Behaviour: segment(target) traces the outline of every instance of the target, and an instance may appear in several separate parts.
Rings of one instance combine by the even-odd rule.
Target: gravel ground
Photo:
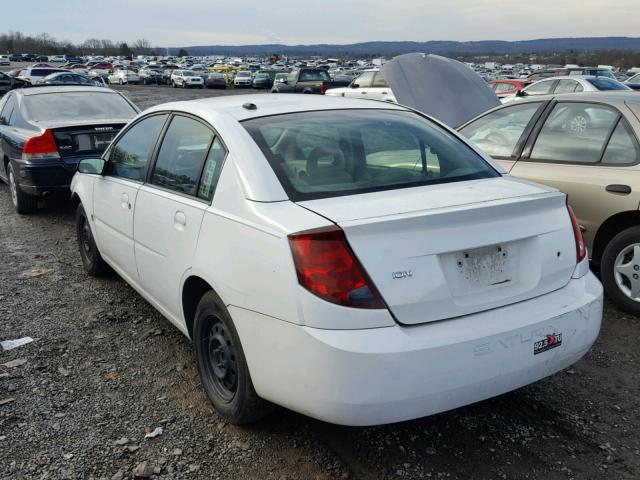
[[[88,278],[82,269],[75,241],[73,208],[64,201],[50,201],[34,216],[17,216],[13,211],[7,186],[0,186],[0,339],[35,337],[35,342],[0,354],[0,479],[125,479],[137,474],[158,478],[228,479],[338,479],[417,478],[440,479],[636,479],[640,477],[640,416],[638,358],[640,322],[607,304],[602,333],[593,350],[575,366],[541,382],[491,400],[419,420],[374,428],[347,428],[322,423],[282,409],[252,428],[240,428],[225,424],[208,403],[200,385],[189,341],[117,276],[103,279]],[[181,91],[163,87],[131,87],[118,88],[143,108],[171,99],[218,95],[218,91]],[[145,434],[161,426],[163,434],[147,440]]]

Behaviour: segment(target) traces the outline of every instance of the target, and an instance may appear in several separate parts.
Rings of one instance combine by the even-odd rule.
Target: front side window
[[[598,163],[609,135],[619,119],[619,113],[613,109],[602,105],[583,103],[558,103],[545,122],[536,141],[530,156],[531,160],[543,160],[582,163]]]
[[[460,132],[492,157],[505,158],[511,157],[523,133],[542,104],[540,102],[518,104],[499,109],[480,118],[463,128]]]
[[[152,184],[190,195],[195,195],[203,163],[213,137],[212,131],[202,123],[190,118],[181,116],[175,116],[167,130],[160,149],[151,179]]]
[[[143,181],[145,177],[146,167],[152,154],[157,141],[158,136],[167,118],[166,114],[150,116],[135,124],[120,137],[112,148],[109,158],[110,167],[109,171],[110,175],[137,181]]]
[[[465,143],[444,129],[412,112],[385,110],[355,109],[296,113],[251,119],[242,123],[263,152],[291,199],[296,201],[467,180],[495,177],[500,175]]]

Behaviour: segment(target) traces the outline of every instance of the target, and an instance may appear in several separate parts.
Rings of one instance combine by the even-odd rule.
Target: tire
[[[119,85],[123,85],[123,83],[124,83],[122,79],[119,79],[118,81]]]
[[[182,83],[182,88],[185,89],[187,88],[187,86],[185,82]]]
[[[20,188],[17,182],[13,167],[9,162],[7,169],[7,177],[11,193],[11,197],[15,209],[18,214],[29,214],[33,213],[37,210],[38,202],[38,197],[26,194]]]
[[[627,228],[615,236],[606,246],[600,262],[601,279],[606,293],[617,307],[636,316],[640,316],[640,226]]]
[[[207,396],[216,410],[227,422],[238,425],[255,422],[270,412],[273,405],[257,396],[253,386],[240,340],[231,318],[223,303],[213,291],[209,291],[201,298],[196,311],[192,337],[201,380]]]
[[[79,250],[83,265],[86,271],[90,276],[97,277],[103,276],[110,272],[110,268],[103,260],[95,243],[88,219],[82,204],[80,203],[77,208],[76,215],[76,230]]]
[[[177,88],[177,84],[176,86],[175,82],[172,81],[171,84],[172,88]]]

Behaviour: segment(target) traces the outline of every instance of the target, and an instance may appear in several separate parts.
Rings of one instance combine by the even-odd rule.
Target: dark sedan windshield
[[[433,184],[494,177],[499,174],[465,143],[444,129],[414,113],[405,111],[359,109],[296,113],[258,118],[245,121],[243,125],[262,150],[291,199],[295,201]]]
[[[74,120],[122,119],[130,119],[137,114],[136,110],[120,95],[116,93],[93,91],[75,91],[69,92],[46,93],[33,95],[25,95],[23,102],[25,117],[34,122],[62,122]]]

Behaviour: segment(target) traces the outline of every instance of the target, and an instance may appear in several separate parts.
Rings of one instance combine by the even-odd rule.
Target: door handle
[[[606,186],[606,191],[612,193],[622,194],[627,195],[631,193],[632,191],[631,187],[627,185],[619,184],[612,184]]]
[[[174,227],[179,230],[183,230],[186,226],[187,220],[186,215],[181,211],[177,211],[174,215]]]
[[[125,193],[124,192],[121,196],[121,207],[125,209],[131,209],[131,204],[130,204],[128,195]]]

